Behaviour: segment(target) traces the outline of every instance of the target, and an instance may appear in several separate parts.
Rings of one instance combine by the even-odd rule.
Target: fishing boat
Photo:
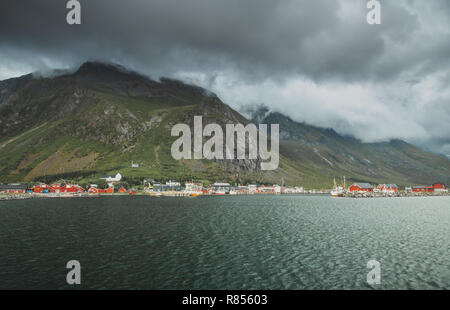
[[[217,182],[212,185],[212,190],[215,196],[216,195],[225,195],[230,192],[230,184],[228,183],[217,183]]]
[[[344,187],[342,186],[337,186],[335,177],[334,179],[334,183],[333,190],[331,192],[331,196],[334,197],[343,197],[344,195]],[[345,176],[344,179],[345,180]],[[344,182],[345,185],[345,181]]]
[[[202,189],[203,191],[203,185],[200,183],[189,182],[185,184],[185,189],[184,191],[185,195],[189,196],[190,197],[195,197],[202,196],[203,194]]]

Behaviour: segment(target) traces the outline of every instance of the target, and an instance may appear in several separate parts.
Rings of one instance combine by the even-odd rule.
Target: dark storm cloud
[[[0,37],[1,45],[22,49],[63,62],[80,62],[87,58],[98,58],[128,62],[149,71],[169,72],[176,69],[201,69],[229,67],[240,69],[252,78],[259,78],[269,75],[303,74],[317,79],[322,77],[367,78],[376,75],[390,76],[406,65],[406,58],[394,64],[387,60],[377,65],[388,48],[382,37],[386,36],[395,40],[405,40],[417,26],[416,18],[398,5],[386,4],[383,24],[377,28],[365,23],[365,1],[354,1],[343,13],[340,1],[320,0],[311,1],[235,0],[187,0],[122,1],[116,0],[102,1],[98,0],[82,1],[82,26],[70,26],[65,23],[65,1],[27,1],[7,0],[1,2]]]
[[[2,0],[0,4],[0,78],[48,68],[76,66],[88,59],[116,62],[156,78],[162,75],[182,78],[212,89],[231,105],[236,106],[263,102],[300,120],[323,126],[332,126],[344,133],[349,133],[368,141],[399,137],[410,140],[426,141],[428,136],[439,142],[449,133],[450,113],[445,107],[450,104],[449,86],[439,82],[448,77],[450,62],[450,6],[447,0],[422,1],[402,0],[382,1],[382,24],[375,26],[366,24],[366,0],[168,0],[82,0],[82,24],[75,26],[66,24],[66,0],[46,1]],[[422,115],[431,106],[439,118],[439,122],[434,122]],[[339,112],[356,105],[360,105],[350,113]]]

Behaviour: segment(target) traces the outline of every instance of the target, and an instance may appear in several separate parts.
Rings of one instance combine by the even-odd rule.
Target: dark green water
[[[48,289],[73,288],[66,284],[66,262],[75,259],[80,261],[82,284],[76,288],[111,289],[372,289],[366,282],[367,262],[373,258],[381,262],[381,289],[450,289],[450,197],[357,199],[336,199],[321,196],[266,196],[179,198],[136,197],[115,197],[0,201],[0,288]]]

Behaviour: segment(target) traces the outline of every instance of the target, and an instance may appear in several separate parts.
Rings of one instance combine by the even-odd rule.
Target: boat
[[[217,182],[212,185],[212,190],[214,195],[225,195],[230,192],[230,184],[228,183],[223,183]]]
[[[190,197],[195,197],[202,196],[203,194],[202,189],[203,191],[203,185],[200,183],[191,182],[187,182],[185,185],[185,187],[184,194]]]
[[[341,186],[334,188],[331,192],[331,196],[334,197],[343,197],[344,195],[344,194],[343,190]]]
[[[333,188],[331,192],[331,196],[334,197],[343,197],[344,195],[344,190],[343,186],[337,186],[335,178],[334,179],[334,184]],[[345,184],[345,181],[344,182]]]

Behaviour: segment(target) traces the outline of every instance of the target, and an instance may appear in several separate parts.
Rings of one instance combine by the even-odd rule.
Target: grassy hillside
[[[389,142],[377,143],[363,143],[353,138],[341,136],[331,129],[324,129],[296,122],[285,116],[278,113],[271,113],[262,119],[262,123],[279,123],[281,130],[281,152],[288,158],[293,161],[295,166],[304,171],[309,170],[316,174],[320,170],[319,175],[338,176],[346,176],[349,181],[353,181],[377,183],[396,183],[401,185],[420,184],[428,184],[438,181],[446,183],[450,183],[450,161],[445,157],[429,153],[400,140],[393,140]]]

